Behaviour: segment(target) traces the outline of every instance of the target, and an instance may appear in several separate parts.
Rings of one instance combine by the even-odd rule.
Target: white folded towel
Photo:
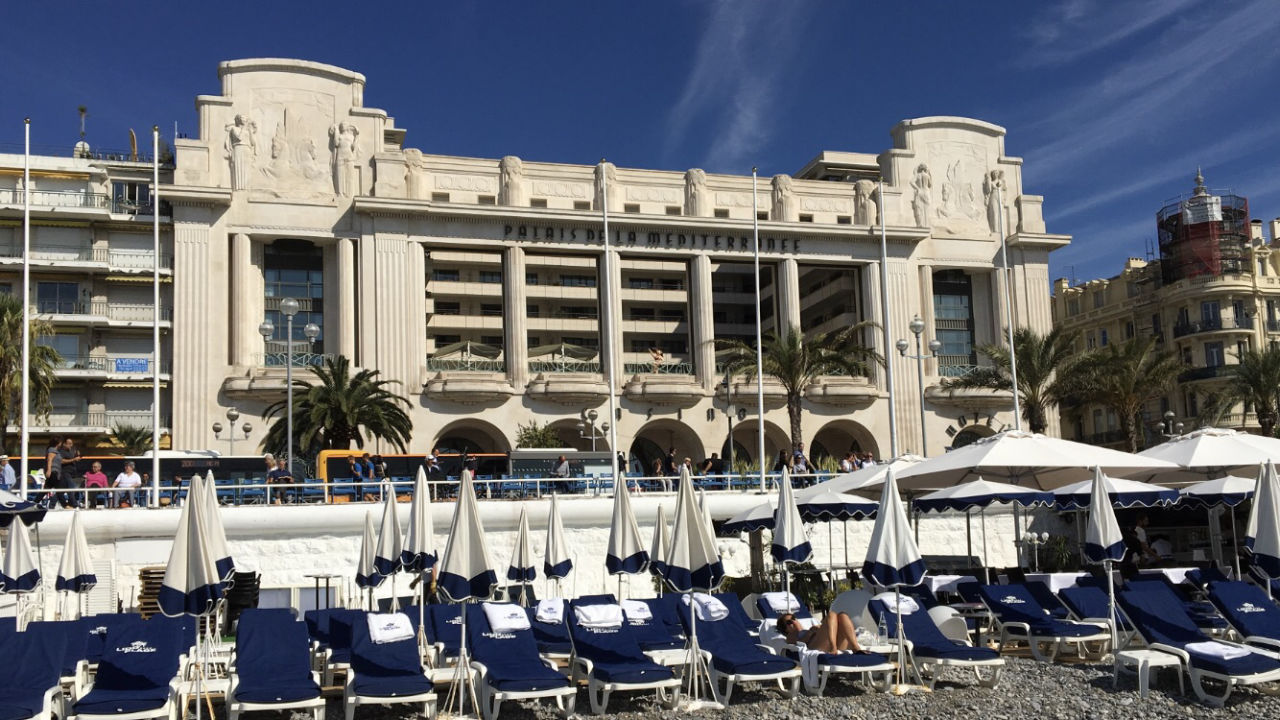
[[[802,673],[802,680],[807,688],[814,689],[820,684],[820,679],[819,660],[824,653],[807,648],[803,643],[798,646],[799,652],[799,662]]]
[[[528,616],[523,607],[510,603],[483,603],[482,606],[492,631],[496,633],[508,633],[527,630],[531,627]]]
[[[403,641],[414,638],[415,632],[408,616],[403,613],[390,613],[384,614],[370,613],[366,616],[371,640],[376,644],[383,644]]]
[[[618,604],[593,604],[591,605],[575,606],[575,618],[578,624],[585,627],[598,628],[610,628],[621,627],[623,620],[623,607]]]
[[[681,596],[682,602],[689,605],[691,597],[699,620],[711,622],[718,621],[728,617],[729,611],[722,601],[706,593],[695,592]]]
[[[1253,653],[1249,649],[1215,641],[1189,643],[1184,647],[1187,651],[1219,658],[1223,660],[1230,660],[1247,656]]]
[[[564,616],[565,600],[558,598],[550,598],[539,601],[535,613],[535,618],[538,622],[557,625],[564,623]]]
[[[801,605],[797,598],[792,594],[788,592],[765,592],[761,596],[776,614],[791,613],[797,612],[801,609]]]
[[[902,614],[910,614],[916,612],[920,609],[919,605],[913,597],[893,592],[884,592],[874,596],[872,600],[879,600],[891,611],[895,611],[895,605]]]
[[[621,606],[626,618],[633,621],[649,621],[653,618],[651,609],[649,605],[639,600],[625,599],[621,601]]]

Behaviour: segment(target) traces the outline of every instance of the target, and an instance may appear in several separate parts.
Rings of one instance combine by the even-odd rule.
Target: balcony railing
[[[1254,328],[1254,319],[1246,316],[1234,318],[1225,323],[1220,319],[1201,320],[1197,322],[1174,325],[1174,338],[1205,332],[1217,331],[1225,328],[1250,329]]]
[[[428,357],[426,361],[426,368],[430,371],[454,372],[459,371],[490,372],[505,372],[505,361],[501,360],[449,358],[434,358]]]
[[[695,372],[693,363],[687,362],[678,363],[624,363],[624,373],[628,375],[639,374],[693,375]]]
[[[56,428],[81,427],[94,428],[106,432],[119,425],[128,425],[152,428],[152,414],[150,410],[93,412],[55,410],[46,417],[30,416],[31,426]],[[162,427],[171,427],[169,419],[163,416],[160,418]]]
[[[1221,377],[1226,377],[1234,372],[1231,365],[1216,365],[1189,369],[1180,374],[1179,381],[1183,382]]]
[[[535,373],[578,373],[601,374],[601,364],[597,362],[559,361],[530,361],[529,366],[529,371]]]
[[[152,363],[151,359],[145,356],[118,356],[86,355],[64,356],[60,364],[54,369],[66,371],[85,371],[118,374],[138,374],[147,375],[151,373]],[[161,373],[169,372],[169,362],[161,360]]]
[[[85,192],[70,191],[32,190],[30,194],[30,204],[35,207],[42,208],[57,207],[87,209],[107,209],[109,205],[109,196],[105,194]],[[24,190],[11,188],[0,190],[0,204],[9,205],[22,205],[26,202]]]
[[[973,364],[947,365],[940,364],[938,368],[938,376],[946,378],[957,378],[965,376],[976,370],[978,366]]]
[[[136,269],[148,270],[154,267],[154,253],[148,250],[141,250],[110,248],[71,247],[44,246],[32,248],[30,255],[32,261],[104,263],[111,268]],[[21,259],[22,255],[21,248],[15,245],[0,246],[0,258]],[[172,254],[160,254],[160,265],[162,269],[172,269]]]
[[[154,317],[154,306],[147,304],[141,304],[89,301],[65,300],[38,300],[32,308],[36,314],[104,317],[112,321],[137,322],[151,322]],[[172,308],[168,306],[160,306],[160,321],[165,322],[172,321]]]
[[[292,366],[304,368],[323,365],[326,360],[330,360],[335,357],[333,353],[318,353],[294,351],[292,355]],[[285,367],[288,363],[288,353],[284,352],[261,353],[257,357],[259,367]]]

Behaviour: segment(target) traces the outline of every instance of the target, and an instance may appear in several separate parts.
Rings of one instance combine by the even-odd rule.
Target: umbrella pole
[[[1233,541],[1232,552],[1234,561],[1236,580],[1242,580],[1240,564],[1240,552],[1239,550],[1234,507],[1227,507],[1231,517],[1231,524]],[[1268,582],[1268,587],[1271,585]]]
[[[987,547],[987,536],[985,518],[985,508],[980,509],[980,518],[982,541],[983,564],[985,568],[989,567],[989,563]]]
[[[971,509],[965,509],[966,519],[966,551],[969,558],[973,558],[972,524]]]
[[[832,522],[829,518],[827,521],[828,527],[828,543],[829,565],[829,572],[831,589],[834,591],[835,585],[835,561],[833,541],[833,533]]]
[[[1112,561],[1106,560],[1104,563],[1104,571],[1107,577],[1109,604],[1109,623],[1111,630],[1111,650],[1113,658],[1118,651],[1117,627],[1115,601],[1114,583],[1114,579],[1112,571]]]
[[[898,686],[896,689],[896,694],[900,694],[905,691],[905,686],[907,682],[904,675],[906,667],[905,651],[905,647],[901,614],[901,603],[900,586],[895,584],[895,599],[896,635],[898,655]]]
[[[842,522],[842,531],[844,550],[844,568],[847,575],[849,567],[848,545],[847,522],[847,517]]]

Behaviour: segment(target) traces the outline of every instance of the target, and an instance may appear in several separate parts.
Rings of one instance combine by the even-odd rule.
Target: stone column
[[[336,242],[336,291],[334,295],[337,299],[337,335],[336,342],[330,344],[331,351],[347,357],[356,365],[356,279],[354,253],[354,240],[349,238],[338,238]]]
[[[425,267],[426,261],[423,245],[415,240],[406,244],[405,282],[406,294],[406,330],[407,334],[406,349],[409,355],[406,359],[413,381],[421,378],[426,356]],[[405,390],[416,393],[421,387],[416,385]]]
[[[356,316],[356,352],[359,367],[380,368],[379,346],[377,333],[378,307],[376,302],[375,289],[379,282],[374,253],[375,237],[372,231],[366,230],[356,246],[355,252],[358,256],[356,279],[354,291]]]
[[[252,242],[248,234],[236,233],[231,238],[230,269],[230,330],[231,364],[238,369],[254,367],[255,357],[261,346],[261,338],[256,329],[263,319],[254,315],[255,288],[257,290],[256,299],[261,300],[261,290],[254,287],[251,276],[255,270],[252,259]]]
[[[181,288],[183,301],[175,303],[173,322],[171,391],[172,423],[172,442],[174,448],[198,448],[211,446],[210,424],[215,417],[209,406],[214,405],[220,378],[214,378],[210,367],[213,357],[209,352],[209,337],[221,337],[221,325],[210,313],[211,286],[217,281],[226,282],[227,278],[212,277],[210,212],[203,208],[184,208],[174,223],[174,285]]]
[[[379,233],[373,238],[375,271],[377,279],[372,293],[377,311],[374,319],[377,350],[377,364],[369,366],[381,370],[383,378],[397,380],[410,396],[417,390],[422,360],[411,358],[411,344],[407,302],[407,248],[411,245],[417,249],[416,243],[408,243],[405,237],[398,233]]]
[[[894,362],[896,409],[899,440],[899,452],[922,452],[919,423],[920,391],[918,386],[915,361],[901,356],[894,347],[890,347],[887,354],[890,362]],[[908,327],[911,318],[917,310],[912,303],[917,296],[912,282],[913,268],[908,261],[898,258],[890,258],[887,265],[890,311],[887,318],[891,343],[901,338],[914,342]]]
[[[503,268],[503,297],[504,351],[507,379],[517,391],[522,391],[528,382],[528,355],[526,305],[526,273],[525,254],[523,248],[513,245],[505,250]]]
[[[787,258],[778,263],[778,280],[777,284],[779,324],[779,336],[786,336],[792,329],[801,329],[799,276],[797,260],[791,258]]]
[[[699,383],[706,389],[710,390],[714,388],[718,379],[715,366],[713,299],[711,262],[709,256],[702,254],[693,255],[689,268],[689,298],[688,309],[690,321],[692,349],[690,354],[695,368],[695,373]]]
[[[883,325],[883,310],[881,301],[879,267],[880,263],[876,261],[865,263],[862,269],[863,304],[866,310],[863,318]],[[887,356],[883,340],[883,332],[879,328],[870,332],[870,347],[883,356]],[[883,369],[874,369],[876,389],[880,391],[887,391],[887,376]]]

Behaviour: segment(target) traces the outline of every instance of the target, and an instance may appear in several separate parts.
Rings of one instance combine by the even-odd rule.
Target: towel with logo
[[[792,594],[788,592],[765,592],[761,596],[772,610],[777,614],[790,613],[796,613],[801,609],[801,605],[797,598]]]
[[[902,614],[911,614],[918,611],[920,607],[916,600],[910,596],[892,592],[884,592],[873,597],[873,600],[877,600],[883,603],[890,612],[895,611],[895,607]]]
[[[690,604],[690,596],[699,620],[709,622],[722,620],[729,616],[729,610],[720,600],[707,593],[694,592],[690,594],[682,595],[681,599],[686,604]]]
[[[564,622],[564,614],[565,600],[558,598],[550,598],[539,601],[536,607],[535,614],[535,619],[541,623],[560,625]]]
[[[1185,646],[1185,650],[1199,654],[1214,657],[1227,661],[1248,656],[1252,654],[1249,649],[1215,641],[1189,643]]]
[[[625,599],[621,601],[621,606],[625,616],[628,620],[644,622],[650,621],[653,618],[651,609],[649,605],[639,600]]]
[[[398,642],[414,638],[415,632],[408,616],[404,613],[369,613],[367,617],[370,639],[376,644],[382,644]]]
[[[512,603],[491,603],[485,602],[482,606],[492,631],[496,633],[508,633],[527,630],[531,627],[528,616],[523,608]]]
[[[574,608],[576,622],[582,626],[592,628],[612,628],[621,627],[623,620],[623,609],[621,605],[610,603],[606,604],[597,604],[578,606]]]

